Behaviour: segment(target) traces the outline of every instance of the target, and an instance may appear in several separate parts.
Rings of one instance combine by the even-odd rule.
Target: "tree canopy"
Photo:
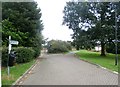
[[[117,22],[117,24],[118,30],[116,31],[120,32],[120,10],[119,12],[120,6],[120,2],[115,3],[111,2],[87,2],[72,1],[68,2],[67,2],[63,12],[64,14],[63,19],[63,25],[65,25],[72,29],[74,33],[72,38],[74,39],[74,42],[77,49],[78,49],[82,46],[89,48],[93,47],[98,41],[100,41],[101,47],[101,55],[105,55],[105,47],[108,42],[110,42],[112,43],[115,38],[115,10],[117,14],[116,16]],[[118,32],[118,37],[116,38],[120,39],[119,34]]]
[[[2,39],[3,43],[2,44],[6,46],[7,46],[8,42],[8,37],[9,35],[12,36],[12,39],[17,40],[19,41],[19,45],[21,46],[30,47],[34,47],[39,46],[41,45],[42,35],[41,37],[41,32],[43,29],[43,24],[41,19],[42,13],[41,14],[41,9],[37,7],[37,3],[35,2],[6,2],[2,3]]]

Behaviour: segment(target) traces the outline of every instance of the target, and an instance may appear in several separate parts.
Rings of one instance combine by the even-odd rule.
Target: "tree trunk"
[[[105,43],[101,41],[101,56],[106,56],[105,51]]]
[[[79,48],[79,45],[76,45],[76,50],[79,50],[80,46]]]

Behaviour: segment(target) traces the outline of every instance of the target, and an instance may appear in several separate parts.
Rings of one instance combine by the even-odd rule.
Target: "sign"
[[[10,44],[17,44],[17,46],[19,42],[14,40],[12,40],[11,39]]]
[[[120,42],[120,40],[111,40],[114,42]]]
[[[9,36],[9,45],[8,49],[8,53],[9,55],[12,47],[12,44],[14,44],[18,45],[19,42],[14,40],[11,40],[11,36]],[[10,75],[10,71],[9,64],[9,56],[8,59],[8,63],[7,61],[8,71],[8,77]]]

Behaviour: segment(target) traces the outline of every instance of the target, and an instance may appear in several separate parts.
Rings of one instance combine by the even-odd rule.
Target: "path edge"
[[[118,75],[119,73],[115,71],[113,71],[109,69],[107,69],[107,68],[102,66],[98,64],[93,63],[86,60],[82,59],[75,53],[74,52],[74,56],[85,62],[89,63],[96,66],[108,71],[114,74]]]
[[[26,72],[22,74],[24,75],[22,75],[13,83],[11,87],[17,85],[19,82],[20,84],[20,82],[22,79],[23,78],[33,69],[35,68],[35,66],[39,63],[38,60],[39,62],[39,57],[43,57],[41,56],[39,56],[35,61],[35,63],[28,69],[26,70],[28,71],[24,71]]]

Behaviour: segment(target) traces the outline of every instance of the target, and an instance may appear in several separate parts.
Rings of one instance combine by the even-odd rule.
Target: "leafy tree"
[[[27,38],[26,35],[27,37],[27,33],[24,33],[19,31],[17,33],[14,31],[17,31],[16,29],[8,19],[6,19],[2,21],[2,36],[3,40],[2,38],[3,45],[7,46],[8,44],[8,36],[13,36],[11,37],[15,40],[19,40],[18,41],[22,42],[22,38]]]
[[[13,39],[17,40],[21,43],[18,45],[29,47],[33,47],[40,46],[41,44],[41,31],[43,30],[43,26],[41,18],[41,12],[40,8],[37,7],[37,3],[35,2],[4,2],[2,5],[3,10],[2,11],[2,15],[3,25],[2,23],[3,29],[3,35],[2,39],[3,41],[3,45],[6,45],[6,41],[9,35],[11,35]],[[13,33],[15,34],[12,34]]]
[[[73,2],[67,2],[67,5],[65,7],[63,13],[64,11],[64,15],[63,19],[64,17],[63,25],[65,25],[69,27],[69,28],[73,30],[74,33],[72,38],[74,39],[74,43],[76,47],[77,50],[79,50],[79,48],[84,44],[80,42],[82,41],[83,39],[84,41],[87,40],[86,38],[85,40],[82,38],[85,37],[83,38],[88,37],[83,34],[84,33],[86,32],[82,30],[84,29],[82,28],[87,28],[87,29],[91,26],[89,25],[88,24],[88,23],[92,25],[92,23],[90,23],[94,21],[89,21],[88,18],[88,16],[91,20],[92,19],[95,17],[91,17],[95,15],[91,15],[89,12],[89,6],[88,8],[89,3]]]
[[[105,56],[105,47],[106,43],[111,41],[115,38],[113,33],[114,33],[115,22],[112,21],[115,21],[115,4],[111,2],[82,2],[77,1],[73,2],[67,2],[67,3],[64,9],[64,14],[63,18],[64,18],[63,24],[67,26],[71,29],[73,30],[74,34],[73,33],[73,38],[76,43],[76,46],[77,44],[79,49],[81,41],[82,43],[83,41],[85,45],[91,44],[91,45],[96,42],[99,41],[101,42],[101,55],[104,56]],[[116,8],[118,13],[117,18],[120,19],[119,6],[120,3],[117,3],[117,8]],[[82,29],[86,29],[86,34],[80,31],[84,30]],[[81,44],[82,47],[84,45],[82,44]],[[85,43],[86,42],[88,43]]]

